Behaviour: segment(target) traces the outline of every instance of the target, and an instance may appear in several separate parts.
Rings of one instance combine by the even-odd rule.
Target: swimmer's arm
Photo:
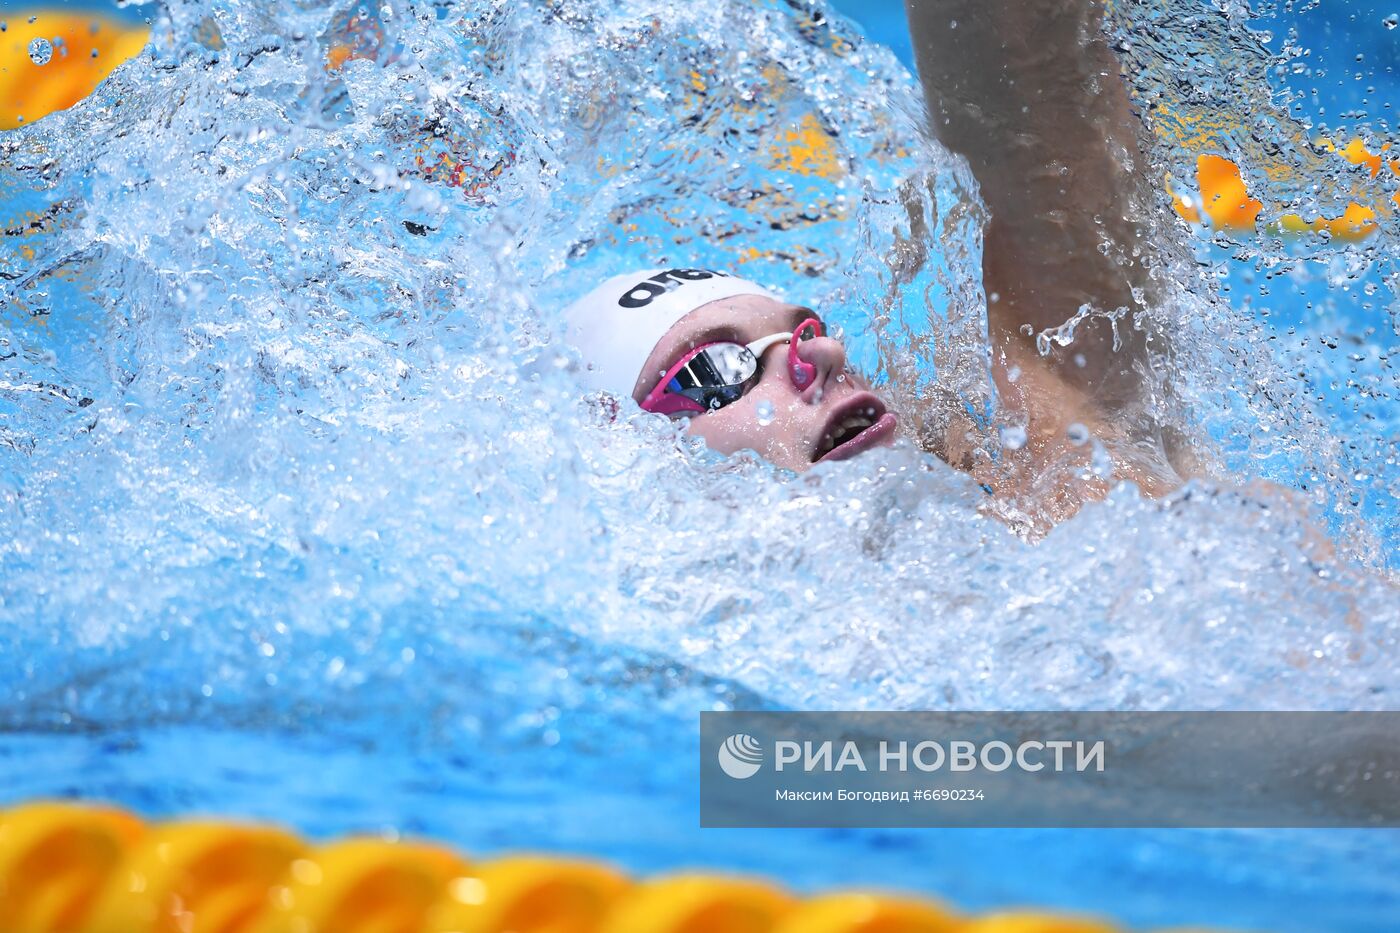
[[[1132,115],[1117,61],[1100,33],[1100,0],[905,0],[933,131],[944,145],[968,159],[991,215],[984,246],[984,275],[993,348],[1003,356],[1032,357],[1033,338],[1021,332],[1026,323],[1039,332],[1066,322],[1085,304],[1104,312],[1136,308],[1133,289],[1147,290],[1146,274],[1134,258],[1143,231],[1133,220],[1150,201],[1137,141],[1142,124]],[[1135,366],[1147,358],[1143,338],[1125,318],[1118,327],[1123,345],[1114,353],[1112,330],[1102,318],[1079,328],[1074,343],[1045,360],[1046,368],[1107,413],[1132,399],[1139,386]]]

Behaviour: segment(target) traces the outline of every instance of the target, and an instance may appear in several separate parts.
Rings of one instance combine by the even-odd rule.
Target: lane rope
[[[149,823],[122,809],[87,803],[35,802],[0,811],[0,928],[7,933],[596,933],[1120,933],[1120,927],[1100,919],[1033,911],[966,916],[933,899],[872,892],[835,892],[803,898],[768,881],[701,873],[682,873],[638,881],[601,862],[553,855],[508,855],[479,861],[429,842],[350,838],[315,845],[282,828],[213,820],[183,820]]]

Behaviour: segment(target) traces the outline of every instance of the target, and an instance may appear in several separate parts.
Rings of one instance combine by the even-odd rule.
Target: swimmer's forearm
[[[1085,302],[1102,311],[1134,306],[1132,288],[1146,286],[1143,269],[1132,259],[1142,231],[1135,221],[1147,200],[1137,136],[1141,126],[1132,115],[1116,59],[1099,33],[1099,0],[906,0],[920,71],[930,110],[931,128],[942,143],[969,161],[991,214],[983,266],[987,289],[1001,298],[990,307],[993,337],[1014,335],[1025,322],[1039,330],[1067,321]]]

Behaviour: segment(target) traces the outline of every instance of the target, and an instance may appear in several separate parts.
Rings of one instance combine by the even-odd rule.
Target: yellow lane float
[[[966,917],[931,899],[869,892],[838,892],[803,898],[765,881],[688,872],[635,883],[611,867],[570,857],[516,855],[476,861],[434,844],[353,838],[315,846],[280,828],[206,820],[148,824],[121,810],[93,805],[40,802],[0,811],[0,929],[7,933],[1123,933],[1119,927],[1101,920],[1041,912],[1000,913]]]
[[[373,839],[357,838],[330,844],[283,864],[283,874],[264,888],[264,905],[257,917],[227,933],[413,933],[426,929],[427,917],[455,880],[469,875],[468,862],[446,848],[416,843],[395,844]]]
[[[959,933],[1118,933],[1117,928],[1111,924],[1091,918],[1061,916],[1032,912],[1014,912],[993,914],[974,919],[960,929]]]
[[[128,849],[119,867],[110,874],[82,924],[64,929],[64,933],[132,933],[136,931],[233,933],[246,929],[249,919],[267,913],[270,891],[284,876],[289,865],[306,851],[307,846],[293,835],[276,829],[202,821],[170,823],[153,828]]]
[[[0,917],[9,933],[44,933],[48,931],[77,929],[82,919],[92,914],[92,908],[105,883],[116,876],[129,851],[134,851],[147,829],[138,819],[118,810],[58,803],[38,803],[0,814]]]
[[[956,933],[966,927],[965,921],[943,906],[932,901],[854,893],[841,893],[815,897],[799,905],[785,915],[774,929],[774,933]]]
[[[632,884],[628,878],[611,868],[580,860],[535,856],[513,856],[486,862],[448,884],[448,896],[437,903],[424,929],[430,933],[489,933],[505,929],[521,933],[590,933],[599,929],[610,908]]]
[[[711,933],[720,929],[732,933],[764,933],[771,930],[796,903],[792,896],[769,884],[743,879],[718,878],[701,875],[684,875],[653,880],[639,885],[614,905],[599,928],[600,933]]]

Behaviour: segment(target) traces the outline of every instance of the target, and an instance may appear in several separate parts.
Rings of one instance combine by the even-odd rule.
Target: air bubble
[[[1395,29],[1400,23],[1400,15],[1393,13],[1384,18],[1383,23],[1388,30]]]
[[[759,425],[766,427],[773,422],[775,414],[774,407],[771,401],[763,400],[756,407],[756,419]]]

